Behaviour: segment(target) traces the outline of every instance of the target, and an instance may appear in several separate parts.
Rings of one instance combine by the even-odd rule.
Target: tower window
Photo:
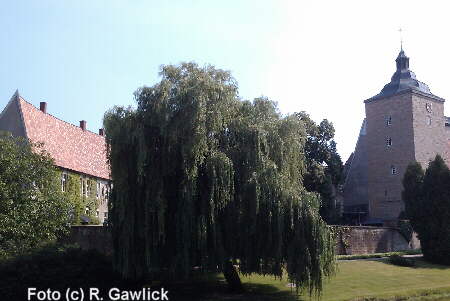
[[[429,116],[427,116],[426,119],[426,123],[429,127],[431,125],[432,121],[431,117]]]
[[[392,139],[393,138],[390,137],[386,138],[386,145],[387,147],[391,147],[392,145]]]
[[[392,123],[392,116],[390,115],[388,116],[386,116],[386,126],[390,126]]]
[[[396,167],[393,165],[391,167],[391,173],[392,175],[396,175],[397,173]]]

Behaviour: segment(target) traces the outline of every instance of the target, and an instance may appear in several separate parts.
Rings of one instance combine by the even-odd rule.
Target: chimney
[[[40,109],[43,113],[47,113],[47,103],[45,102],[40,102]]]
[[[104,136],[104,129],[102,128],[99,129],[99,134],[100,136]]]
[[[84,132],[86,129],[86,124],[87,124],[85,120],[81,120],[80,123],[80,127]]]

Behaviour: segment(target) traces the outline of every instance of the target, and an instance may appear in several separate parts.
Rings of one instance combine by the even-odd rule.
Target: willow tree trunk
[[[244,290],[239,276],[231,260],[228,260],[224,262],[224,271],[223,269],[224,276],[227,282],[229,287],[232,292],[243,292]]]

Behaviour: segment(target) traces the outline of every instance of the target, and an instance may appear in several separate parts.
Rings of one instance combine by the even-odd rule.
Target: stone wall
[[[14,136],[19,137],[26,137],[25,130],[23,123],[19,106],[17,101],[11,101],[4,109],[0,108],[0,115],[0,131],[5,131],[9,132]],[[13,98],[17,96],[14,94]]]
[[[110,232],[107,227],[99,225],[85,225],[81,226],[72,226],[70,236],[64,241],[71,244],[75,243],[79,245],[83,250],[89,250],[94,249],[104,254],[108,255],[112,255],[112,237]]]
[[[396,228],[380,227],[350,226],[337,226],[335,227],[341,229],[336,231],[340,234],[336,239],[336,254],[343,255],[364,254],[389,252],[420,248],[420,244],[415,234],[409,243]]]
[[[429,161],[439,154],[448,161],[449,154],[447,136],[445,127],[444,106],[443,99],[413,90],[405,90],[405,91],[385,98],[369,99],[365,101],[367,133],[366,137],[367,147],[368,196],[370,208],[370,218],[377,218],[387,221],[396,221],[404,206],[401,195],[403,189],[402,180],[407,167],[411,162],[416,161],[421,162],[423,169],[427,167]]]
[[[383,220],[383,221],[396,220],[403,209],[404,211],[404,205],[401,199],[401,193],[403,189],[402,183],[402,179],[408,165],[415,160],[412,97],[412,92],[405,92],[381,99],[365,102],[367,129],[368,177],[368,193],[370,217]],[[392,173],[392,168],[395,168],[395,174]],[[392,143],[388,146],[388,138]],[[390,118],[391,122],[386,121]]]
[[[415,235],[409,245],[404,237],[400,234],[396,228],[391,228],[352,226],[333,226],[341,228],[340,234],[337,238],[336,250],[337,254],[345,254],[349,255],[354,254],[364,254],[395,251],[420,248],[420,244]],[[110,232],[107,227],[91,225],[86,226],[72,226],[70,235],[65,242],[68,243],[75,243],[85,250],[95,249],[104,254],[112,255],[112,238]]]
[[[438,153],[445,159],[446,152],[448,147],[448,143],[445,126],[444,107],[444,102],[442,101],[420,95],[412,94],[413,116],[414,137],[415,151],[415,160],[422,164],[423,169],[428,167],[429,161],[433,160]]]
[[[346,178],[343,188],[344,204],[344,211],[353,211],[348,209],[355,206],[368,205],[368,175],[367,171],[368,169],[366,131],[366,121],[364,120],[361,128],[356,147],[350,162],[349,163]]]

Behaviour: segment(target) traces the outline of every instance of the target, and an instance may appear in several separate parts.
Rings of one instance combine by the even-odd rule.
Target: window
[[[100,182],[97,182],[96,197],[98,200],[100,196]]]
[[[108,212],[104,212],[104,218],[107,219],[108,217]]]
[[[388,115],[390,116],[386,116],[386,126],[390,126],[392,123],[392,116]]]
[[[68,176],[67,174],[63,172],[61,178],[61,186],[62,192],[66,192],[67,190]]]
[[[96,210],[96,217],[99,217],[99,210]]]
[[[85,207],[85,214],[88,215],[89,215],[89,207]]]
[[[392,145],[392,139],[393,138],[390,137],[386,138],[386,145],[387,147],[391,147]]]
[[[92,180],[88,179],[86,181],[86,195],[87,197],[91,195],[92,192],[91,189],[92,188],[91,181]]]
[[[88,196],[88,189],[87,180],[85,178],[81,177],[80,176],[81,191],[81,195],[84,196]]]
[[[393,165],[391,167],[391,173],[392,175],[396,175],[397,173],[396,167]]]
[[[430,116],[427,116],[426,119],[426,123],[429,127],[431,125],[432,121]]]

